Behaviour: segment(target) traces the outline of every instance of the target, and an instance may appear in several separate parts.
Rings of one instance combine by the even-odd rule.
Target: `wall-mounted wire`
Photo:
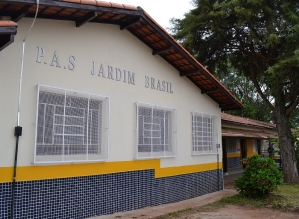
[[[16,137],[16,147],[15,151],[14,168],[14,172],[12,186],[12,199],[11,204],[10,219],[13,219],[14,217],[15,197],[16,179],[17,171],[16,173],[17,168],[18,152],[19,138],[22,134],[22,128],[20,125],[20,108],[22,89],[23,69],[24,64],[25,46],[26,40],[36,20],[38,12],[39,6],[39,0],[36,0],[36,11],[35,16],[31,25],[23,40],[22,47],[21,69],[20,72],[19,91],[18,100],[18,104],[17,123],[17,127],[16,125],[14,134]]]

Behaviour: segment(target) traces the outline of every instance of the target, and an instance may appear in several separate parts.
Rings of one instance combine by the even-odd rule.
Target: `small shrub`
[[[268,157],[266,158],[262,158],[258,155],[253,155],[242,160],[242,163],[247,166],[244,171],[242,176],[235,179],[234,183],[241,195],[248,197],[255,197],[253,198],[261,197],[265,197],[269,195],[273,190],[277,189],[277,185],[283,184],[283,175],[279,170],[277,165],[273,159]]]

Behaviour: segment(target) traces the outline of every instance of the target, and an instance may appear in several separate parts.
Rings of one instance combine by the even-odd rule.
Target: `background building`
[[[256,120],[235,116],[225,113],[221,113],[222,138],[223,152],[223,169],[225,173],[230,171],[227,169],[241,167],[240,159],[257,154],[264,154],[268,155],[267,150],[269,146],[268,138],[270,137],[274,138],[277,133],[276,125]]]

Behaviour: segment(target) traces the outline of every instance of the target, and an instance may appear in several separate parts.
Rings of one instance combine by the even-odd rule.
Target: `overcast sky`
[[[183,18],[185,13],[190,11],[193,7],[191,4],[191,0],[111,0],[111,2],[131,5],[136,6],[140,6],[163,27],[166,29],[166,28],[171,26],[169,20],[174,17],[177,18]]]

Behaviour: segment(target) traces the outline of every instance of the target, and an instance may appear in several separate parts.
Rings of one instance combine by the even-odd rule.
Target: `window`
[[[226,141],[227,153],[239,153],[240,151],[240,139],[228,138]]]
[[[171,157],[176,155],[176,110],[172,108],[163,107],[159,106],[141,103],[137,103],[137,158],[144,158],[167,157]]]
[[[35,159],[36,163],[66,162],[79,161],[95,161],[107,159],[108,155],[109,110],[109,98],[90,94],[39,85],[38,90],[37,115],[36,124]]]
[[[200,113],[196,112],[192,112],[192,138],[193,144],[192,153],[193,155],[204,154],[210,154],[217,153],[217,149],[216,146],[218,139],[217,135],[216,116]]]

